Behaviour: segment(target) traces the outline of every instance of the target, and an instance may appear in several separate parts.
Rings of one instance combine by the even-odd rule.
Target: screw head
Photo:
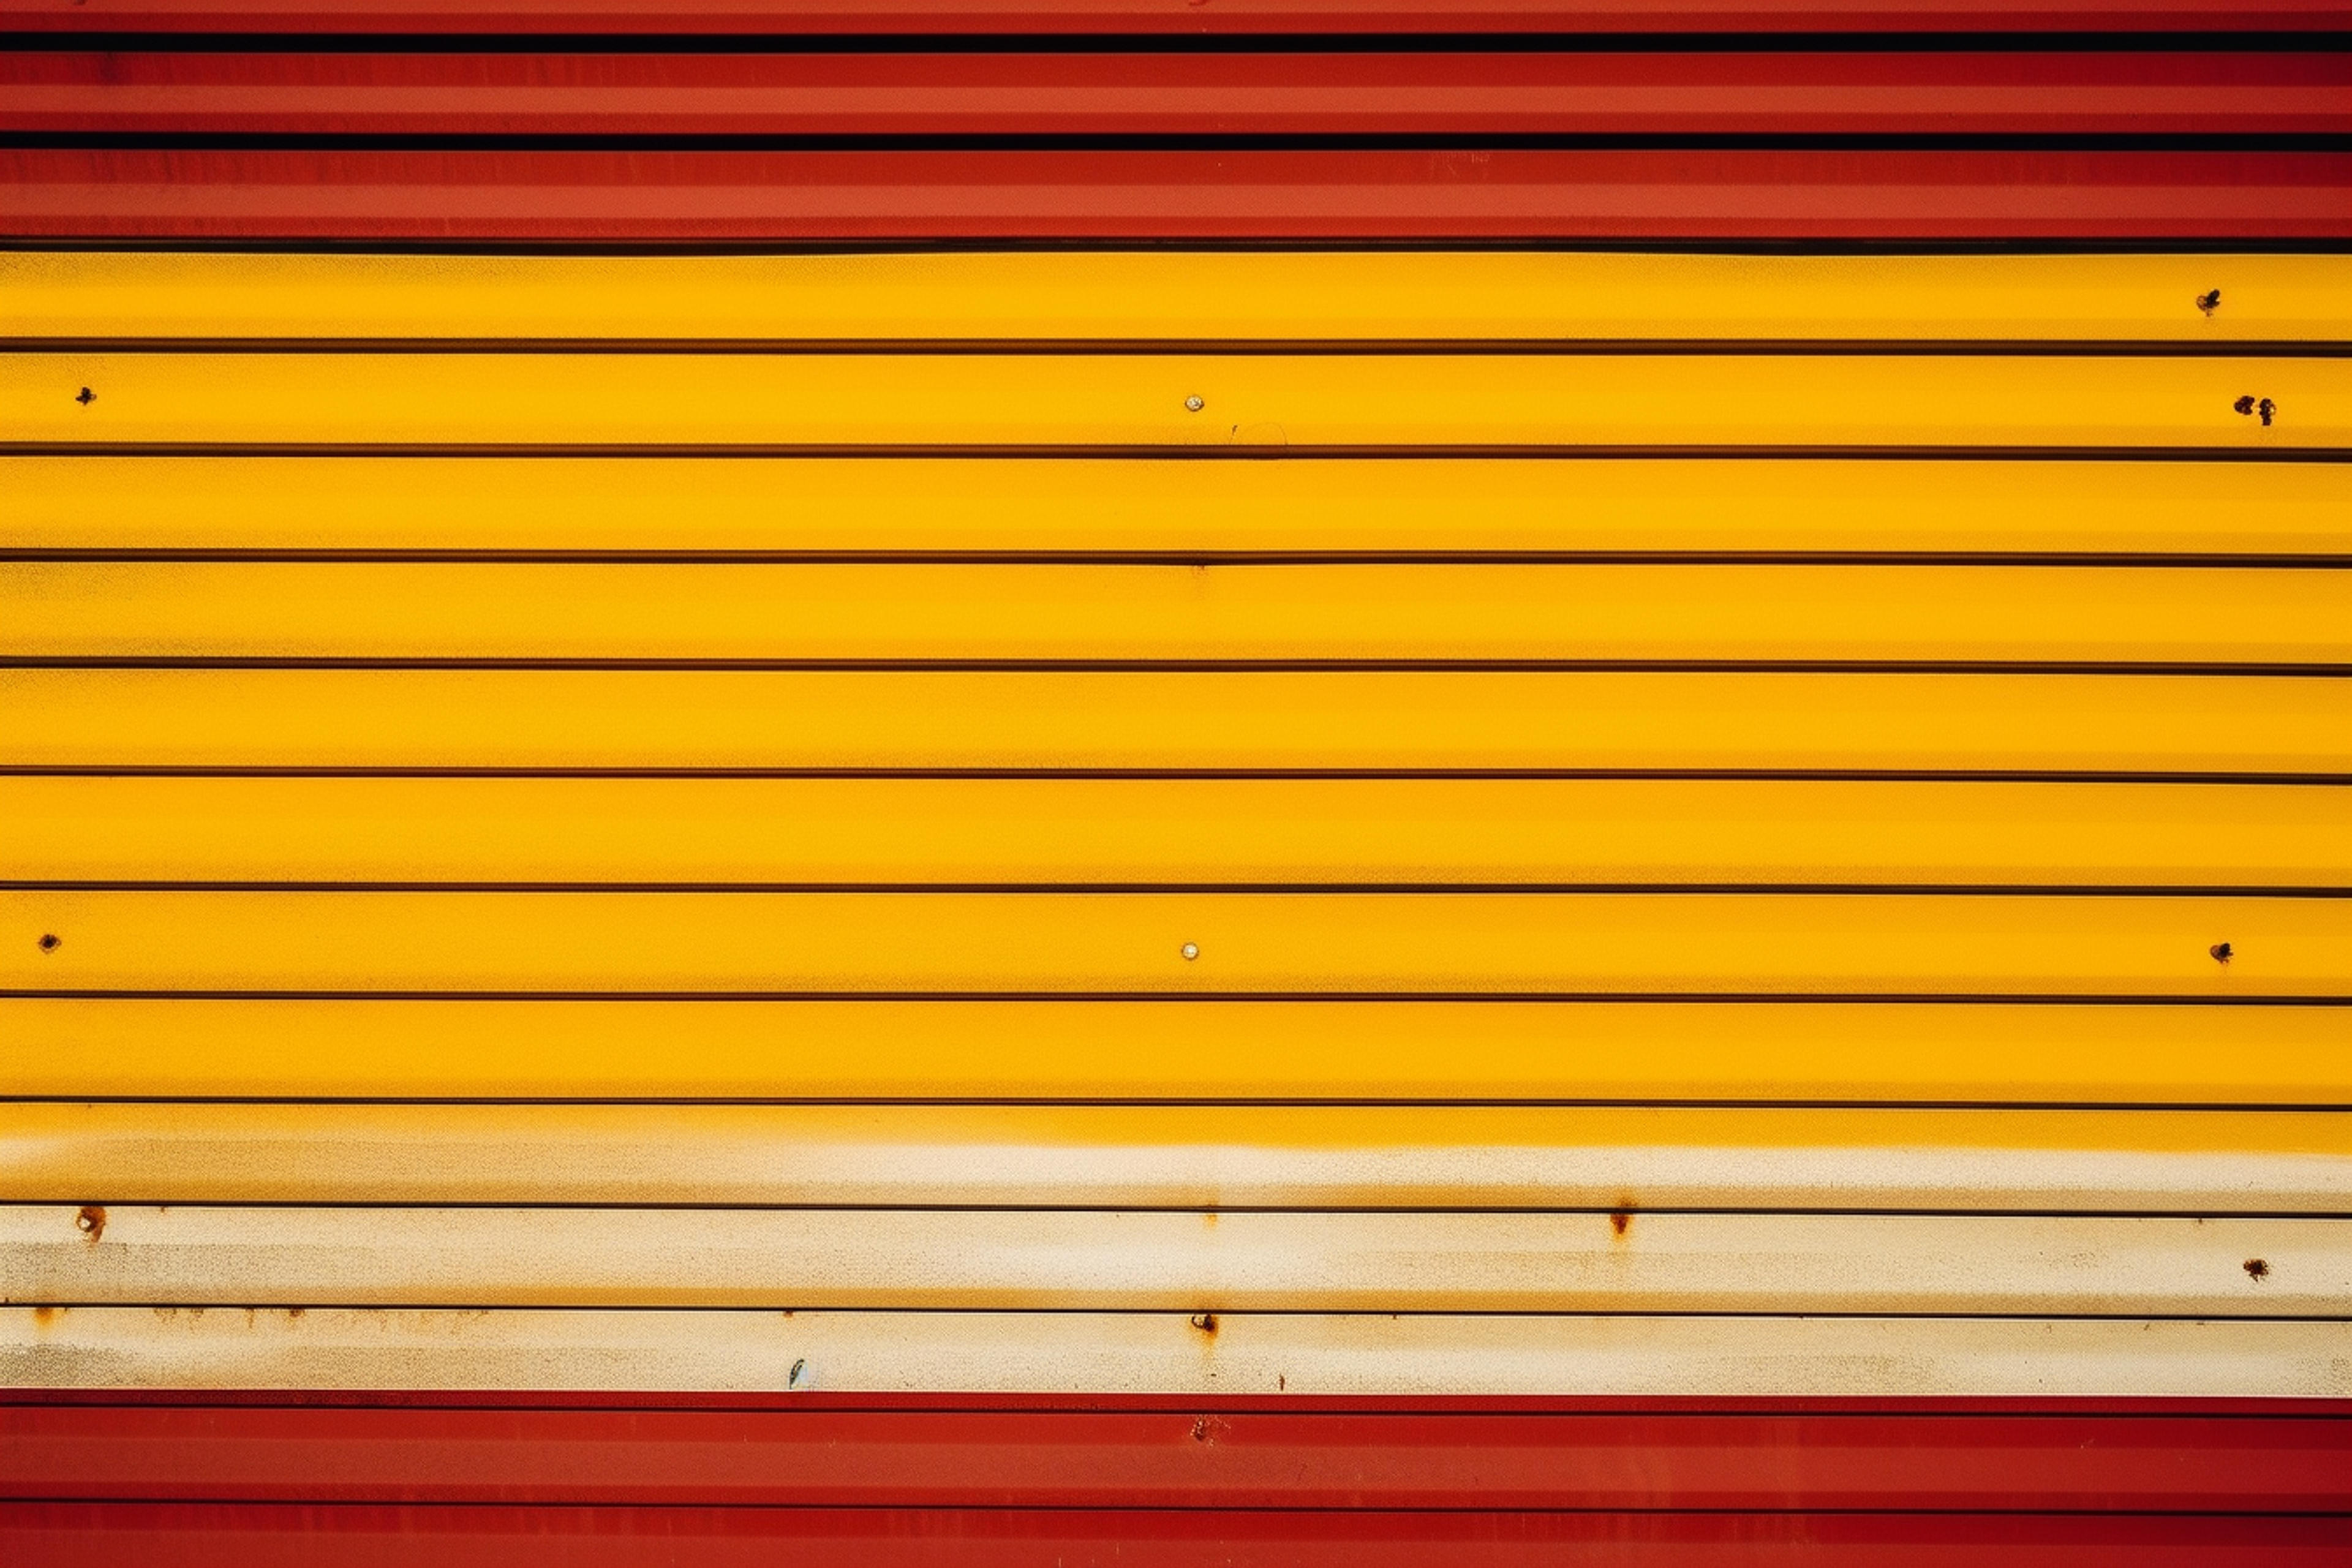
[[[1185,401],[1184,405],[1188,411],[1198,413],[1205,407],[1204,398],[1198,395],[1188,395]]]
[[[86,1211],[78,1215],[75,1222],[78,1229],[86,1233],[95,1229],[96,1222],[93,1215]]]
[[[1181,956],[1188,961],[1197,960],[1200,951],[1197,944],[1189,942],[1182,944],[1180,950]]]

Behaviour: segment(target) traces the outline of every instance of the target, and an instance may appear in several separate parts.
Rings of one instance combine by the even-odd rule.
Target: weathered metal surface
[[[1902,1402],[1967,1396],[2298,1401],[2352,1398],[2352,1325],[2342,1321],[1496,1314],[887,1311],[457,1310],[450,1309],[0,1307],[0,1377],[12,1386],[101,1390],[343,1390],[401,1401],[404,1390],[581,1391],[948,1394],[1301,1397],[1340,1394],[1396,1402],[1429,1397],[1606,1395],[1684,1398],[1697,1404],[1839,1397]]]

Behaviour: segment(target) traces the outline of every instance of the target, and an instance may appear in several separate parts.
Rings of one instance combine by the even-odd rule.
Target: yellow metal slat
[[[0,1104],[0,1201],[37,1203],[566,1204],[946,1206],[1281,1207],[1932,1209],[1940,1211],[2342,1214],[2352,1194],[2352,1112],[1696,1106],[1010,1104],[419,1104],[21,1101]]]
[[[1177,769],[1925,769],[2338,773],[2352,770],[2352,682],[2308,678],[1836,673],[172,670],[22,668],[0,672],[0,763],[16,766],[167,766]]]
[[[1958,1005],[1690,1002],[1601,1004],[1297,1002],[781,1003],[0,999],[0,1047],[14,1092],[26,1096],[237,1097],[1294,1099],[1843,1101],[2352,1106],[2352,1010],[2335,1005]]]
[[[2352,362],[2332,359],[1837,355],[947,355],[132,353],[0,354],[0,443],[320,446],[1088,447],[1268,450],[1282,447],[1812,447],[2338,449],[2352,444]]]
[[[2352,555],[2352,465],[2148,461],[1682,459],[1335,459],[1299,463],[1092,458],[662,458],[0,457],[0,549],[1001,552],[1677,552],[1700,551],[2223,552]]]
[[[2352,998],[2352,901],[2341,899],[1984,895],[1379,893],[398,893],[32,890],[0,893],[0,987],[21,990],[627,993],[1890,993]]]
[[[2352,662],[2352,573],[2332,571],[1703,565],[1466,566],[1406,565],[1159,566],[0,563],[0,656],[70,657],[723,659],[1525,659]]]
[[[2352,272],[2341,257],[2272,255],[1969,257],[1818,257],[1484,253],[1242,254],[1189,253],[602,258],[25,253],[0,257],[0,335],[99,337],[1047,339],[1618,338],[2145,339],[2179,342],[2352,337]]]
[[[1228,1212],[916,1209],[380,1208],[106,1205],[102,1229],[78,1205],[0,1205],[0,1297],[14,1304],[765,1307],[796,1310],[1775,1312],[2292,1318],[2332,1313],[2352,1291],[2352,1220],[2303,1216],[2067,1216],[1837,1214]]]
[[[1827,780],[1286,779],[728,779],[142,777],[0,776],[0,862],[23,879],[737,883],[1951,882],[2021,885],[2352,887],[2352,792],[2338,786],[1862,782]]]

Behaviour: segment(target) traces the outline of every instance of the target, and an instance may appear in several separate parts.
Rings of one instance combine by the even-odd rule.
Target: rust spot
[[[1219,1326],[1217,1315],[1213,1311],[1194,1314],[1189,1320],[1191,1326],[1210,1336],[1213,1336],[1217,1333]]]
[[[1638,1204],[1632,1195],[1621,1194],[1617,1204],[1609,1215],[1613,1237],[1620,1238],[1625,1237],[1629,1233]]]
[[[2200,310],[2210,318],[2218,308],[2221,300],[2221,291],[2217,288],[2197,297],[2196,302]]]
[[[1278,1391],[1286,1391],[1286,1375],[1278,1374],[1277,1382]]]
[[[79,1210],[75,1222],[78,1228],[86,1234],[90,1241],[95,1242],[100,1239],[107,1222],[107,1211],[102,1205],[88,1205]]]
[[[96,400],[97,395],[91,387],[85,385],[80,388],[74,400],[79,405],[86,407]]]
[[[2266,427],[2273,425],[2276,405],[2272,399],[2266,397],[2260,400],[2257,405],[2261,424]]]
[[[58,1318],[62,1315],[65,1309],[53,1305],[39,1305],[32,1309],[33,1321],[37,1328],[46,1329],[53,1325]]]
[[[2231,962],[2234,954],[2232,944],[2227,942],[2223,942],[2214,944],[2209,948],[2209,954],[2216,962],[2225,965]]]
[[[2259,416],[2260,423],[2266,427],[2272,426],[2277,410],[2277,405],[2273,400],[2266,396],[2258,398],[2252,395],[2245,395],[2238,398],[2232,405],[2233,410],[2241,416]]]
[[[2260,1281],[2267,1278],[2271,1270],[2265,1259],[2257,1258],[2247,1259],[2242,1266],[2252,1280]]]
[[[61,943],[61,939],[54,933],[44,933],[37,940],[37,946],[45,952],[54,952]]]
[[[287,1308],[287,1314],[289,1321],[299,1321],[305,1316],[307,1309],[299,1306]]]
[[[1231,1431],[1231,1424],[1220,1417],[1204,1416],[1194,1421],[1191,1433],[1192,1440],[1199,1443],[1214,1443],[1225,1433]]]

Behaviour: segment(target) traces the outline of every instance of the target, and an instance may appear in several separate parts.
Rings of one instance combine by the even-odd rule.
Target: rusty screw
[[[86,1208],[78,1214],[75,1223],[79,1230],[87,1233],[96,1230],[98,1221],[90,1210]]]
[[[54,952],[61,943],[61,939],[54,933],[45,933],[37,939],[37,945],[42,952]]]
[[[2212,945],[2209,950],[2210,956],[2218,963],[2226,966],[2233,956],[2233,948],[2231,943],[2225,942]]]

